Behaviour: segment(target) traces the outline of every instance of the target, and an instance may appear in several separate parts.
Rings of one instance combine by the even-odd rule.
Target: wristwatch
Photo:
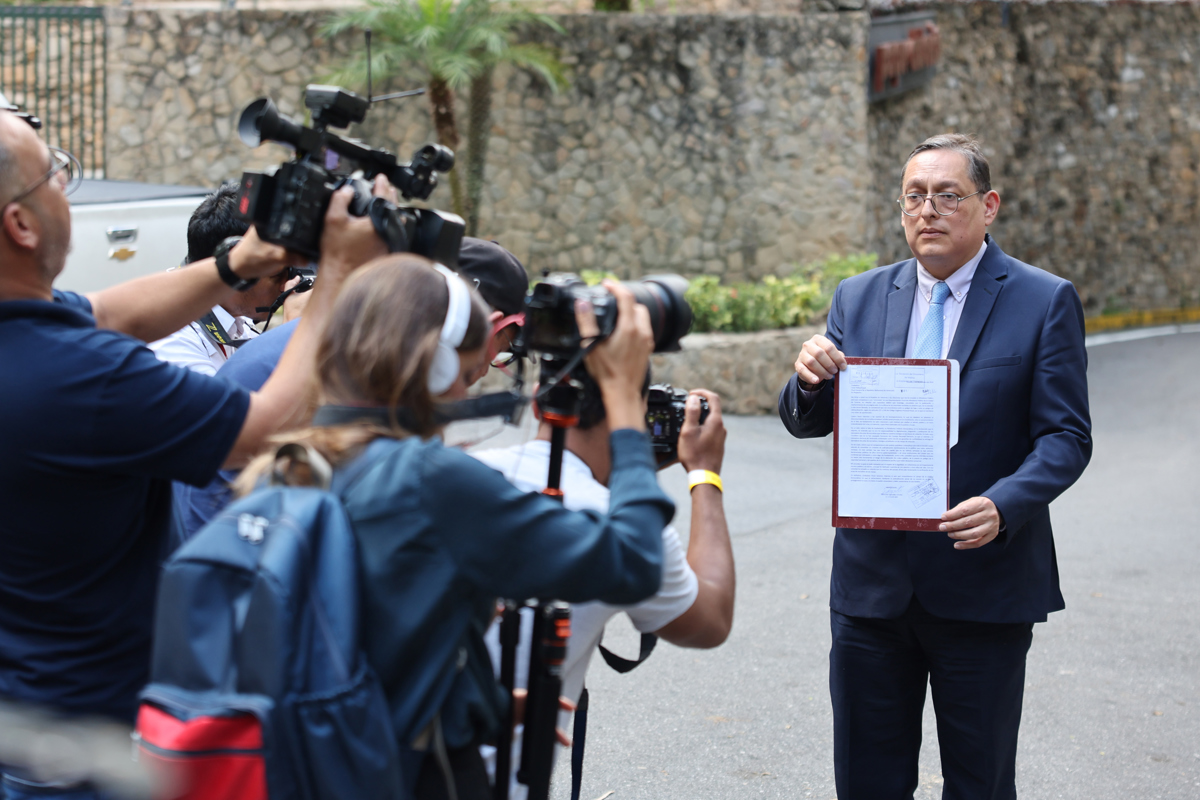
[[[216,248],[213,254],[218,274],[222,281],[235,290],[241,292],[247,291],[257,283],[257,278],[243,279],[236,275],[230,267],[229,262],[229,252],[242,240],[241,236],[232,236],[223,240]]]

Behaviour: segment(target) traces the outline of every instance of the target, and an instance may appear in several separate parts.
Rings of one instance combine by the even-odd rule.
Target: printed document
[[[849,367],[837,376],[836,486],[835,515],[841,518],[863,518],[851,527],[897,527],[893,524],[878,524],[876,520],[937,520],[948,507],[948,478],[949,448],[957,438],[957,416],[951,402],[951,361],[913,363],[905,359],[848,359]],[[936,525],[914,525],[909,529],[936,528]]]

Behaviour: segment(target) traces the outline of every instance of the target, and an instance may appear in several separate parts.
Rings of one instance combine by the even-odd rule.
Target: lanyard
[[[246,343],[249,339],[234,340],[223,327],[213,311],[209,311],[206,315],[198,320],[202,330],[209,339],[220,348],[231,347],[235,349]]]

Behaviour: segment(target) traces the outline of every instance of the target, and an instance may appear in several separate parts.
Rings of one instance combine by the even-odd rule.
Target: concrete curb
[[[1179,324],[1095,334],[1085,337],[1085,343],[1088,348],[1105,344],[1124,342],[1185,333],[1200,333],[1200,323],[1193,324]]]

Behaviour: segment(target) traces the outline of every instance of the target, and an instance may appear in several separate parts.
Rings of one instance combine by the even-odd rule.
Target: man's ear
[[[40,226],[31,211],[19,203],[10,203],[2,211],[2,225],[4,232],[17,248],[32,250],[37,248],[40,238]]]
[[[1001,204],[1001,199],[999,194],[995,190],[991,190],[984,196],[985,214],[984,218],[985,226],[990,226],[994,220],[997,214]]]

